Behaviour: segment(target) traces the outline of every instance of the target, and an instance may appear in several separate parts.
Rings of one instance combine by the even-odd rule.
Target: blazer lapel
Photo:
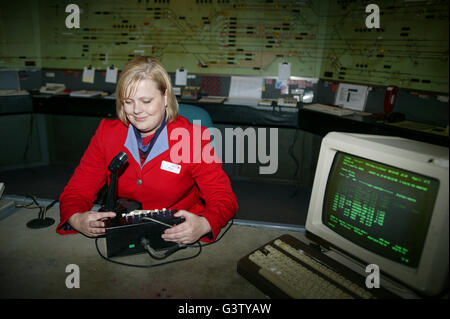
[[[126,140],[124,145],[128,150],[132,156],[142,169],[146,164],[150,165],[152,160],[168,150],[169,150],[169,139],[168,135],[167,124],[163,129],[157,139],[152,149],[148,155],[143,165],[141,164],[138,146],[135,134],[134,133],[133,128],[130,123],[128,127],[128,131]]]

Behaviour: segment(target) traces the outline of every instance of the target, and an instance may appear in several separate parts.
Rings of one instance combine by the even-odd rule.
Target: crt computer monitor
[[[330,132],[322,141],[312,192],[306,225],[306,230],[324,240],[337,250],[347,254],[365,264],[376,264],[382,274],[386,275],[424,295],[435,295],[441,293],[448,285],[449,244],[449,152],[447,148],[396,137]]]

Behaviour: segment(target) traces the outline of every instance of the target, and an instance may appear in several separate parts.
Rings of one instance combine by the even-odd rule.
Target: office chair
[[[213,123],[211,118],[208,112],[202,108],[200,107],[188,104],[179,103],[179,115],[183,116],[183,117],[187,118],[190,123],[193,123],[193,120],[200,120],[201,122],[201,126],[205,127],[209,129],[209,128],[213,127]],[[215,148],[214,137],[215,136],[211,134],[211,130],[210,129],[211,139],[211,144],[213,148]]]
[[[208,128],[213,126],[212,120],[208,112],[202,108],[200,107],[188,104],[184,104],[180,103],[179,106],[179,114],[184,117],[188,119],[190,123],[193,123],[193,120],[200,120],[201,122],[201,126],[207,127]]]

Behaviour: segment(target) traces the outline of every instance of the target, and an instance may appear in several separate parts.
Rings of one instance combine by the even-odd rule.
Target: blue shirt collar
[[[127,137],[124,146],[128,149],[135,160],[142,168],[147,163],[153,159],[169,149],[167,126],[164,122],[164,125],[158,136],[154,136],[153,138],[157,138],[145,161],[141,166],[141,163],[139,153],[138,138],[135,133],[133,125],[129,124]]]

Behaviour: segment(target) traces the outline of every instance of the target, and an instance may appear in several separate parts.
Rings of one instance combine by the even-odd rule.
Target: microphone
[[[128,158],[127,154],[123,152],[119,152],[113,159],[110,163],[108,167],[108,168],[111,172],[116,171],[122,167],[128,160]]]
[[[117,177],[117,173],[120,168],[129,160],[127,154],[123,152],[119,152],[113,159],[109,164],[108,168],[111,172],[110,184],[109,186],[106,200],[105,211],[110,211],[114,212],[116,204],[116,197]]]

